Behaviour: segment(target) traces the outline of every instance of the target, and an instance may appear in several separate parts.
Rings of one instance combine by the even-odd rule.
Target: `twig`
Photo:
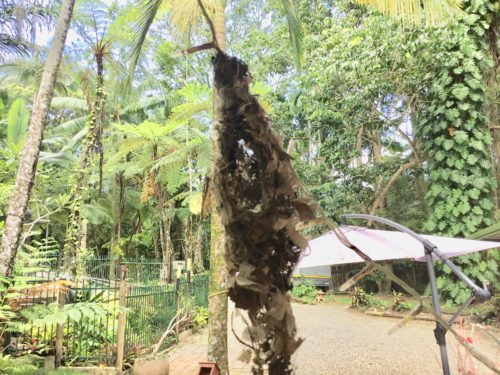
[[[252,350],[254,350],[254,348],[250,345],[244,342],[237,334],[234,328],[234,316],[236,311],[235,309],[231,315],[231,329],[234,336],[237,340],[239,342],[243,345],[251,349]],[[248,323],[243,319],[245,323],[246,325],[247,323],[247,328],[249,327]],[[253,343],[253,339],[250,333],[250,337],[252,341],[252,345]]]

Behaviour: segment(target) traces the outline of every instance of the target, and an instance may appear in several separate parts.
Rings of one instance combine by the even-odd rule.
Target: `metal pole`
[[[431,252],[433,251],[426,248],[425,250],[427,267],[430,283],[432,295],[432,300],[434,311],[437,316],[441,316],[439,295],[438,292],[436,282],[435,272]],[[439,346],[441,357],[443,372],[444,375],[450,375],[449,363],[448,360],[445,335],[446,330],[440,323],[436,321],[436,327],[434,333],[437,343]]]

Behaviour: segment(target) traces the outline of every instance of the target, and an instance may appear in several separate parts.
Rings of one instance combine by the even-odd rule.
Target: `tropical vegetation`
[[[2,280],[2,301],[27,274],[29,257],[54,265],[72,278],[85,274],[85,259],[107,257],[114,262],[127,258],[154,259],[162,263],[162,278],[167,284],[175,281],[174,261],[184,260],[195,274],[211,269],[210,299],[211,335],[222,334],[227,313],[227,292],[240,307],[263,312],[252,316],[252,324],[268,326],[271,302],[262,302],[262,288],[282,306],[291,286],[290,275],[304,237],[315,235],[344,213],[367,213],[387,217],[418,232],[466,237],[500,220],[500,130],[498,122],[498,25],[499,3],[492,0],[435,1],[401,1],[402,6],[393,6],[391,1],[312,0],[197,0],[183,1],[27,0],[20,2],[3,0],[0,12],[0,273]],[[497,293],[500,287],[498,265],[500,253],[496,250],[459,257],[457,263],[475,281]],[[235,102],[230,114],[221,112],[229,88],[217,68],[241,63],[223,59],[224,53],[240,57],[248,65],[238,65],[253,96]],[[444,266],[439,271],[438,285],[443,301],[462,304],[470,294]],[[258,136],[246,129],[222,127],[229,117],[248,124],[255,118],[266,126],[268,117],[277,136]],[[265,352],[271,367],[285,374],[293,347],[288,353]],[[322,219],[323,223],[298,234],[290,227],[291,219]],[[278,166],[264,183],[259,182],[262,161],[276,156]],[[220,337],[210,356],[227,366],[225,337]],[[271,213],[278,219],[256,232],[248,223]],[[352,305],[365,305],[369,299],[362,288],[352,291]],[[297,297],[312,299],[314,287],[303,284],[293,291]],[[371,276],[381,291],[391,292],[391,282],[376,274]],[[409,309],[401,294],[394,294],[394,310]],[[261,200],[267,195],[284,199],[271,207]],[[10,312],[0,310],[1,325],[13,319]],[[207,312],[200,309],[195,325],[203,325]],[[272,157],[264,152],[251,159],[265,142]],[[11,366],[8,356],[1,356],[0,368]],[[269,245],[269,230],[282,242]],[[277,323],[267,340],[283,328]],[[232,133],[238,143],[227,146]],[[263,344],[253,352],[263,355]],[[271,264],[259,274],[256,268]],[[294,332],[283,339],[294,340]],[[29,357],[22,365],[30,367]]]

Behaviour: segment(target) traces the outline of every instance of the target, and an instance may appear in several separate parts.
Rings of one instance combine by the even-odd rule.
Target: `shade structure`
[[[350,242],[375,261],[406,259],[425,261],[424,247],[422,243],[405,233],[392,231],[378,230],[355,226],[343,226],[338,229],[348,238]],[[302,268],[353,263],[361,263],[365,261],[353,251],[342,243],[333,231],[309,241],[308,249],[304,250],[297,268]],[[451,257],[500,247],[500,242],[471,240],[428,235],[422,235],[422,237],[431,241],[446,257]]]

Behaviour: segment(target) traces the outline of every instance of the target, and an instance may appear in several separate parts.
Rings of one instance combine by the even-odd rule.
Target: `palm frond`
[[[102,204],[85,204],[83,207],[83,216],[92,224],[97,225],[105,223],[112,223],[112,218],[110,214],[108,209],[101,205]]]
[[[51,135],[73,135],[85,127],[85,124],[88,118],[87,116],[82,116],[67,121],[53,128],[50,132]]]
[[[210,111],[211,107],[211,100],[207,99],[203,101],[192,102],[180,104],[172,109],[172,114],[168,122],[175,122],[173,121],[182,122],[186,122],[193,118],[197,114]]]
[[[154,107],[165,104],[168,99],[164,96],[148,96],[150,97],[141,98],[139,101],[133,102],[122,109],[120,112],[121,115],[126,115],[131,113],[135,113],[141,111]]]
[[[70,159],[65,153],[61,152],[55,152],[57,153],[41,151],[40,154],[39,161],[44,162],[52,163],[55,164],[59,164],[64,163],[70,160]]]
[[[188,35],[191,29],[198,27],[204,20],[201,8],[199,7],[198,0],[170,0],[172,10],[171,19],[172,22],[183,35]],[[216,13],[224,12],[221,0],[203,0],[203,5],[209,16],[209,17],[213,18]]]
[[[462,0],[355,0],[358,4],[366,5],[371,8],[389,16],[400,19],[404,22],[408,22],[415,25],[424,25],[435,26],[445,24],[455,17],[463,15],[461,8]]]
[[[88,107],[87,103],[84,99],[71,97],[54,97],[52,100],[51,105],[54,108],[56,108],[78,110],[88,111]]]
[[[141,9],[139,18],[134,28],[135,30],[131,45],[130,62],[128,84],[130,87],[134,72],[136,67],[148,32],[154,20],[162,2],[162,0],[146,0]]]
[[[279,0],[280,8],[282,14],[286,19],[288,27],[290,43],[295,60],[297,68],[301,68],[303,57],[303,45],[304,33],[302,25],[296,14],[295,9],[294,0]]]
[[[87,132],[87,128],[83,127],[81,130],[68,140],[66,140],[66,142],[62,148],[59,152],[64,153],[69,150],[73,149],[78,143],[79,145],[85,136],[86,136]]]
[[[4,84],[8,84],[12,83],[35,86],[38,86],[41,79],[44,66],[44,62],[38,57],[28,59],[22,58],[10,59],[8,63],[0,65],[1,78]]]
[[[197,152],[207,141],[199,140],[195,140],[184,146],[157,159],[157,160],[153,165],[152,169],[157,170],[162,168],[169,169],[171,164],[182,163],[187,164],[187,159],[189,155]]]
[[[27,42],[18,40],[17,38],[14,38],[9,35],[4,33],[0,33],[0,60],[5,60],[7,57],[15,55],[27,55],[30,50],[29,44]]]

